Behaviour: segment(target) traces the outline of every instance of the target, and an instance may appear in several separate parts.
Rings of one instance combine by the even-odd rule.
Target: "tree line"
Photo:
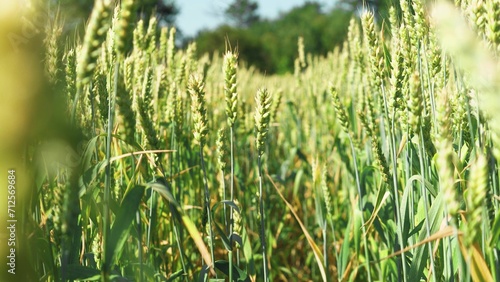
[[[266,73],[280,73],[293,72],[294,66],[294,60],[297,56],[297,46],[298,36],[303,37],[306,52],[311,54],[324,55],[343,42],[345,38],[350,18],[365,9],[372,9],[379,20],[386,19],[390,0],[370,0],[366,1],[352,0],[339,0],[334,7],[327,10],[319,3],[315,1],[309,1],[282,14],[277,19],[262,19],[258,13],[258,2],[250,0],[234,0],[225,10],[226,23],[213,30],[204,30],[200,32],[193,38],[184,38],[184,44],[194,40],[197,44],[198,54],[218,52],[224,52],[228,42],[231,46],[236,47],[241,59],[251,65]]]
[[[237,50],[241,60],[263,72],[270,74],[293,72],[294,66],[294,60],[297,56],[297,43],[298,37],[303,37],[305,44],[305,51],[310,54],[325,55],[345,39],[350,18],[357,15],[365,8],[372,9],[380,21],[387,17],[387,10],[392,0],[338,0],[334,6],[327,10],[317,1],[307,1],[303,4],[280,14],[276,19],[268,19],[260,17],[258,3],[253,0],[233,0],[224,10],[225,23],[212,30],[202,30],[192,37],[183,36],[182,29],[178,28],[179,47],[185,47],[191,42],[196,42],[198,55],[220,53],[225,52],[228,45]],[[155,15],[161,24],[171,26],[176,24],[175,19],[181,11],[175,0],[143,0],[137,2],[137,14],[147,22],[150,16]],[[79,24],[83,25],[92,7],[93,0],[55,0],[61,10],[74,19],[80,19]]]

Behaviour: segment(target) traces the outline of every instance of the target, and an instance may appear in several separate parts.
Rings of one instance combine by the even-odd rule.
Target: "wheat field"
[[[369,10],[351,19],[346,41],[326,56],[314,56],[303,51],[308,42],[298,37],[294,74],[265,75],[238,59],[238,49],[228,47],[225,53],[196,56],[196,44],[192,43],[185,49],[176,48],[176,28],[160,26],[156,18],[137,19],[134,0],[96,0],[83,37],[62,40],[62,18],[51,18],[38,27],[43,53],[43,88],[51,94],[51,103],[43,108],[43,132],[25,146],[32,176],[25,194],[23,251],[26,277],[16,281],[460,281],[500,281],[500,187],[498,164],[500,157],[500,4],[499,0],[415,1],[400,0],[401,14],[391,8],[389,22],[378,22]],[[28,22],[33,9],[22,11]]]

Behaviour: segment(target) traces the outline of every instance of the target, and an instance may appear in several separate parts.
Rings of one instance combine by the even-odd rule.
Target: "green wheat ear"
[[[228,126],[231,127],[233,126],[237,117],[237,104],[238,100],[237,87],[237,55],[229,50],[224,56],[223,64],[224,80],[224,91],[226,103],[226,111]]]
[[[267,138],[267,134],[269,129],[270,117],[270,111],[272,98],[267,89],[261,89],[257,91],[256,100],[256,104],[257,106],[255,115],[256,137],[256,144],[258,155],[261,156],[264,154],[265,144]]]
[[[192,74],[194,69],[195,69],[195,64],[197,64],[196,57],[196,51],[197,47],[196,42],[193,42],[188,45],[185,55],[186,59],[186,68],[185,66],[183,77],[187,78]]]
[[[376,89],[374,90],[378,92],[382,85],[382,80],[383,82],[385,74],[384,65],[384,60],[381,48],[379,41],[377,37],[376,28],[373,15],[371,12],[367,12],[362,15],[361,19],[362,23],[364,38],[366,43],[366,47],[368,51],[370,63],[371,75],[370,81],[372,86]]]
[[[279,108],[281,104],[283,94],[283,90],[281,89],[279,89],[274,97],[272,104],[271,115],[271,120],[273,123],[277,122],[277,115]]]
[[[86,31],[81,51],[78,54],[78,59],[76,73],[76,89],[77,89],[71,112],[71,119],[74,121],[80,118],[76,115],[76,111],[80,98],[80,96],[84,94],[84,87],[90,83],[94,70],[96,69],[98,58],[101,54],[101,45],[105,40],[110,24],[112,8],[112,1],[108,0],[97,0],[94,6]]]
[[[445,196],[444,197],[448,214],[454,219],[459,210],[459,203],[457,200],[457,195],[455,187],[454,168],[453,154],[451,134],[451,123],[450,125],[451,110],[448,104],[448,92],[444,90],[438,95],[439,99],[437,100],[436,117],[435,143],[437,144],[437,166],[439,178],[439,185]]]
[[[389,113],[391,116],[391,120],[394,124],[401,117],[403,117],[406,111],[406,104],[402,101],[404,101],[403,86],[403,82],[405,78],[404,69],[404,59],[401,48],[400,44],[401,44],[400,40],[395,40],[396,41],[393,46],[396,50],[393,51],[392,66],[390,81],[391,88],[390,93]]]
[[[228,148],[227,149],[227,145],[225,141],[227,137],[226,134],[226,128],[223,127],[219,129],[217,136],[216,144],[217,152],[217,159],[218,169],[223,172],[226,170],[227,165],[226,161]]]
[[[326,164],[323,164],[321,175],[321,181],[320,183],[324,201],[327,213],[327,217],[330,218],[333,214],[332,200],[330,191],[327,185],[327,168]]]
[[[199,75],[191,75],[188,85],[188,91],[191,97],[192,102],[191,107],[193,116],[192,117],[194,125],[193,133],[196,142],[200,144],[205,144],[205,138],[208,132],[208,128],[207,126],[208,122],[206,106],[205,97],[205,85],[203,81],[203,77]]]
[[[60,53],[59,46],[58,42],[62,32],[62,28],[61,23],[58,22],[58,15],[56,15],[56,18],[52,24],[47,26],[47,30],[46,33],[48,34],[45,40],[46,56],[45,60],[46,70],[48,74],[49,80],[53,85],[57,84],[59,79],[60,63]]]
[[[110,20],[112,9],[111,5],[112,1],[106,0],[97,0],[93,9],[85,35],[82,50],[78,57],[77,76],[77,83],[79,83],[81,87],[89,83],[92,77],[92,73],[96,67],[98,57],[100,54],[100,48],[106,37],[110,24]]]
[[[472,164],[470,172],[471,177],[468,183],[468,189],[466,193],[467,217],[466,231],[465,242],[466,246],[470,246],[475,242],[479,242],[481,235],[481,226],[485,201],[488,185],[488,166],[486,157],[481,152],[473,164]]]
[[[492,50],[495,52],[500,52],[500,3],[497,1],[486,1],[486,19],[485,34],[488,40]]]
[[[133,27],[132,23],[134,22],[136,5],[134,0],[122,0],[121,4],[121,8],[119,12],[119,18],[115,33],[115,43],[116,49],[118,54],[126,54],[128,50],[127,49],[131,42],[131,36],[130,36],[133,31]]]
[[[420,79],[418,72],[414,72],[410,79],[410,93],[409,97],[410,97],[408,108],[409,108],[409,123],[411,127],[413,133],[418,134],[420,133],[420,129],[422,125],[422,121],[423,103],[424,103],[422,95]]]
[[[145,32],[144,27],[144,21],[141,19],[136,23],[136,27],[133,31],[133,45],[134,49],[141,50],[145,50],[146,44]]]
[[[241,205],[237,199],[236,200],[235,198],[234,203],[240,210],[240,212],[239,213],[236,209],[232,209],[233,215],[234,226],[233,229],[233,234],[240,235],[241,237],[241,232],[243,227],[242,220],[242,215],[240,214],[241,210]],[[236,248],[238,248],[238,250],[241,246],[236,241]]]
[[[65,79],[67,95],[66,96],[68,105],[71,105],[72,100],[74,99],[74,95],[76,94],[76,83],[75,85],[76,73],[75,71],[76,67],[76,53],[74,49],[69,49],[66,53],[64,57],[65,67]]]
[[[158,137],[157,132],[155,129],[151,104],[152,104],[152,87],[153,71],[151,68],[147,68],[143,80],[142,87],[142,91],[141,95],[137,99],[137,109],[140,123],[142,128],[145,135],[145,139],[152,149],[158,149],[160,141]]]
[[[128,144],[133,144],[135,139],[136,127],[136,117],[133,109],[132,92],[131,88],[127,87],[127,82],[120,80],[117,85],[117,89],[119,94],[116,98],[116,103],[121,118],[121,122],[123,126],[124,130],[124,135],[125,139]]]
[[[221,184],[219,187],[219,191],[220,199],[225,200],[225,194],[226,196],[225,190],[224,177],[227,165],[226,159],[227,157],[227,145],[225,141],[227,137],[226,134],[226,129],[223,127],[219,129],[217,136],[216,142],[217,160],[217,167],[220,172],[221,172],[222,176],[221,180]]]
[[[148,55],[152,57],[156,47],[157,41],[157,36],[156,34],[158,23],[157,19],[154,16],[150,18],[148,26],[146,33],[146,48]]]
[[[168,38],[166,54],[167,58],[167,62],[170,74],[172,76],[174,75],[175,61],[175,41],[176,31],[175,27],[172,27],[169,31],[169,36]]]
[[[347,115],[345,111],[345,108],[342,104],[338,96],[337,90],[331,85],[330,86],[330,91],[332,98],[333,105],[335,110],[336,116],[342,128],[346,134],[350,134],[349,127],[349,120]]]

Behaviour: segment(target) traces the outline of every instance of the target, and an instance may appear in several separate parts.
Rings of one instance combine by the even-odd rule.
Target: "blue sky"
[[[228,7],[234,0],[177,0],[176,3],[180,9],[180,13],[178,15],[176,20],[177,24],[185,36],[194,36],[200,30],[206,28],[214,28],[225,21],[223,13],[226,7]],[[306,0],[257,0],[259,7],[258,13],[261,17],[268,18],[275,18],[279,16],[280,12],[285,12],[296,6],[299,6],[306,2]],[[320,0],[319,2],[323,4],[327,8],[332,6],[333,0]]]

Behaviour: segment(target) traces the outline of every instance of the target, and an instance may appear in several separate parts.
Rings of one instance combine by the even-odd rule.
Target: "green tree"
[[[304,38],[305,46],[305,52],[317,55],[324,55],[330,51],[336,46],[342,43],[346,33],[349,20],[352,15],[350,11],[338,8],[336,8],[324,13],[320,3],[308,2],[301,6],[296,7],[281,15],[281,17],[275,20],[262,21],[250,28],[251,32],[257,37],[261,38],[261,42],[272,61],[268,62],[269,68],[265,71],[281,73],[293,71],[293,62],[297,55],[297,40],[300,35]]]
[[[257,13],[258,7],[258,3],[254,1],[248,0],[236,0],[226,8],[225,13],[226,17],[234,24],[239,28],[243,28],[248,27],[257,22],[258,22],[260,17]]]
[[[230,25],[223,25],[212,31],[205,30],[199,33],[196,38],[197,47],[197,51],[199,55],[207,53],[212,54],[215,52],[222,54],[226,49],[226,42],[239,53],[239,59],[252,65],[263,71],[271,68],[271,65],[267,63],[270,61],[269,54],[266,54],[264,47],[258,37],[257,37],[248,30],[229,26]]]
[[[180,11],[176,4],[174,0],[144,0],[140,1],[139,10],[143,13],[143,17],[147,19],[154,13],[158,20],[166,24],[171,25],[175,23],[176,17]]]
[[[305,39],[305,52],[317,55],[325,55],[343,41],[352,12],[345,9],[337,8],[325,12],[319,3],[308,2],[292,9],[274,20],[261,20],[245,28],[233,27],[226,25],[219,27],[213,31],[204,31],[198,34],[196,40],[199,54],[218,52],[221,53],[225,51],[225,43],[228,39],[232,47],[237,46],[240,59],[266,73],[281,73],[292,72],[294,67],[294,61],[297,56],[297,40],[300,35]]]

